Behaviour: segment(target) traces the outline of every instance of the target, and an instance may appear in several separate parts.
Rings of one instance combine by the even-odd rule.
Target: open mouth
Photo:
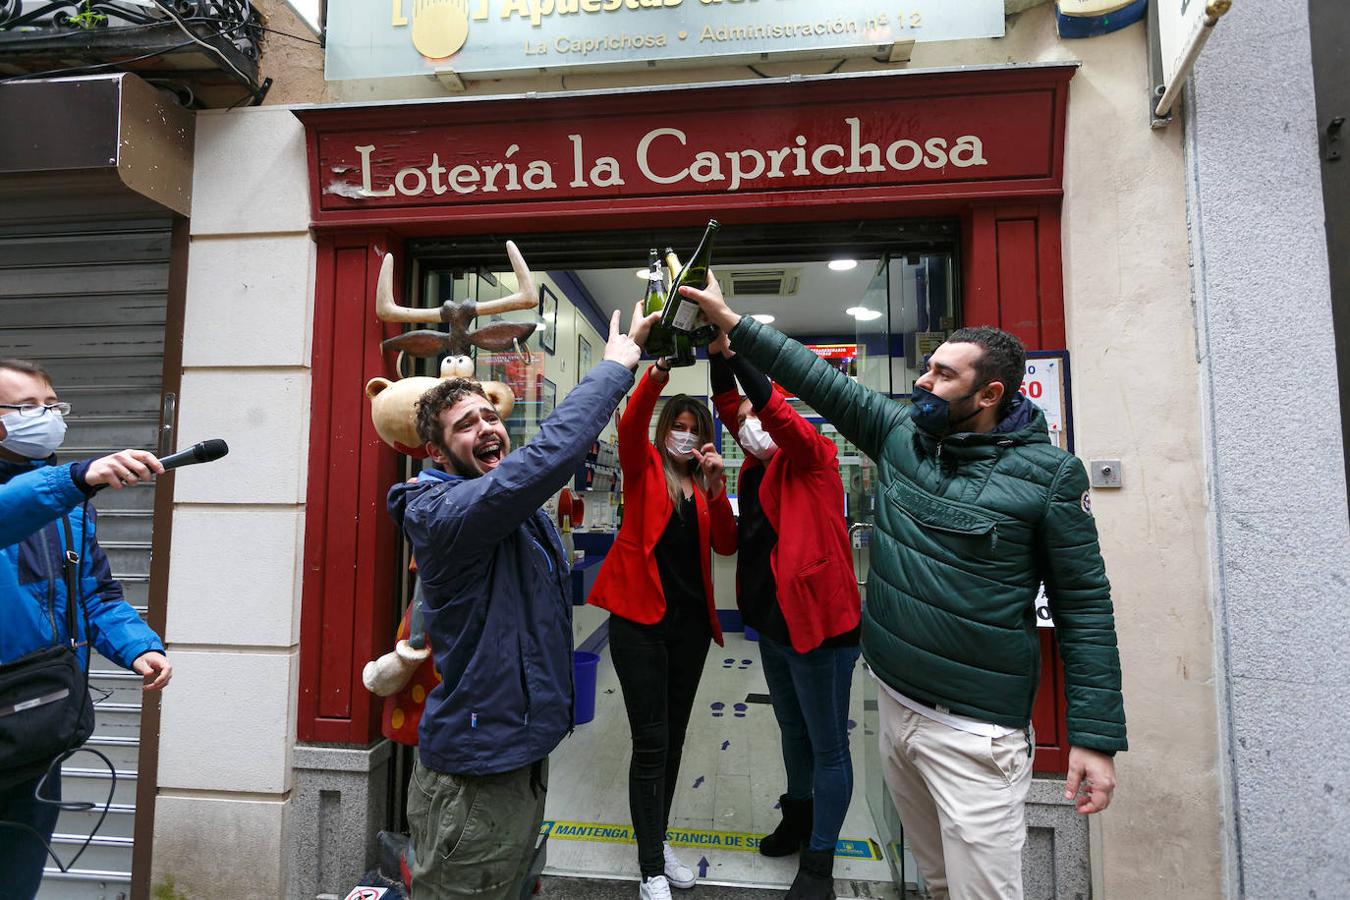
[[[503,453],[503,442],[497,438],[493,438],[484,442],[475,448],[474,455],[475,459],[488,468],[494,467],[501,461]]]

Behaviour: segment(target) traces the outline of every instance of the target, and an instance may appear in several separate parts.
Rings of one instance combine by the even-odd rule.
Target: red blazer
[[[802,654],[816,648],[826,639],[853,630],[860,622],[860,601],[845,524],[842,484],[835,443],[813,429],[776,390],[758,418],[780,449],[769,460],[759,491],[759,501],[779,540],[771,553],[771,566],[793,649]],[[713,397],[718,414],[733,437],[738,436],[737,412],[742,399],[737,391],[726,391]],[[765,464],[747,453],[741,473]]]
[[[624,519],[615,542],[605,558],[587,602],[640,624],[655,624],[664,617],[666,606],[654,551],[672,515],[673,505],[668,495],[660,453],[648,439],[650,420],[663,386],[652,379],[650,368],[631,396],[618,426],[619,461],[623,473]],[[711,500],[695,489],[703,582],[713,636],[719,645],[723,644],[712,587],[710,546],[724,556],[736,552],[736,525],[725,489]]]

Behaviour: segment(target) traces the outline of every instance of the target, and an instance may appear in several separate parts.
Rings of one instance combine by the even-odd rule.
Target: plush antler
[[[390,253],[383,258],[376,288],[376,314],[379,319],[387,322],[410,323],[433,323],[442,321],[440,308],[421,309],[399,306],[394,298],[393,281],[394,255]]]
[[[520,252],[514,242],[507,240],[506,247],[512,268],[516,276],[519,290],[511,296],[497,300],[481,302],[477,304],[476,311],[478,315],[492,315],[512,311],[529,309],[539,305],[539,297],[530,272]]]
[[[419,357],[431,357],[441,354],[460,356],[468,354],[472,346],[494,351],[506,350],[527,339],[537,329],[534,322],[519,323],[493,322],[470,332],[470,326],[474,317],[535,308],[539,302],[539,296],[526,262],[514,242],[507,241],[506,248],[520,290],[506,298],[479,303],[472,300],[446,301],[439,308],[421,309],[401,306],[395,301],[393,287],[393,254],[387,254],[382,261],[376,289],[376,311],[379,319],[389,322],[428,324],[442,322],[450,326],[448,331],[425,329],[414,330],[383,341],[382,348],[387,351],[396,351]]]

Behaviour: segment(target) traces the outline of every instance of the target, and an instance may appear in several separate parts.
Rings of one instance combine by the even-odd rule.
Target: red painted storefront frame
[[[1065,119],[1072,65],[1050,66],[841,78],[530,98],[494,98],[356,108],[328,107],[297,111],[307,130],[312,222],[318,246],[301,644],[298,738],[306,742],[367,744],[379,738],[379,703],[359,683],[363,662],[387,650],[394,631],[390,598],[398,580],[395,530],[384,508],[384,494],[399,474],[398,458],[373,432],[362,388],[367,378],[392,372],[392,360],[379,351],[379,342],[398,328],[377,322],[371,301],[380,255],[417,236],[581,231],[649,226],[654,216],[668,226],[697,226],[713,214],[726,224],[949,215],[961,218],[964,322],[995,325],[1017,334],[1030,350],[1065,347],[1060,227]],[[321,147],[332,134],[411,134],[425,128],[453,135],[504,122],[577,129],[587,122],[643,113],[655,104],[672,120],[689,120],[708,108],[783,111],[800,102],[857,103],[860,92],[923,104],[960,103],[963,97],[1044,92],[1048,119],[1028,126],[1049,128],[1049,160],[1016,177],[941,183],[874,185],[709,193],[521,199],[498,202],[427,202],[353,209],[351,204],[326,201]],[[1043,676],[1033,716],[1037,731],[1036,770],[1061,772],[1067,765],[1061,665],[1049,631],[1042,632]]]

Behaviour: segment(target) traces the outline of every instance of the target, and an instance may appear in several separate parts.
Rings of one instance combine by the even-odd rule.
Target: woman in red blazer
[[[642,900],[667,900],[671,887],[691,888],[697,878],[664,841],[688,723],[711,638],[722,644],[712,586],[710,548],[726,556],[736,551],[736,526],[726,493],[722,459],[713,446],[713,421],[705,403],[683,394],[669,399],[656,426],[655,445],[647,437],[654,406],[670,374],[663,359],[647,372],[630,399],[619,425],[619,457],[623,474],[625,516],[618,535],[599,572],[588,602],[610,611],[609,646],[625,701],[633,742],[629,779],[630,808],[638,847]]]
[[[747,451],[738,482],[739,512],[738,605],[747,624],[758,630],[762,664],[781,734],[788,789],[779,799],[783,822],[759,843],[762,855],[783,856],[801,851],[798,873],[787,900],[823,900],[833,897],[833,852],[852,796],[853,776],[847,725],[853,671],[860,653],[860,602],[845,525],[842,483],[835,444],[805,421],[749,362],[731,352],[724,337],[709,347],[714,403],[727,429]],[[735,389],[739,379],[746,400]]]

